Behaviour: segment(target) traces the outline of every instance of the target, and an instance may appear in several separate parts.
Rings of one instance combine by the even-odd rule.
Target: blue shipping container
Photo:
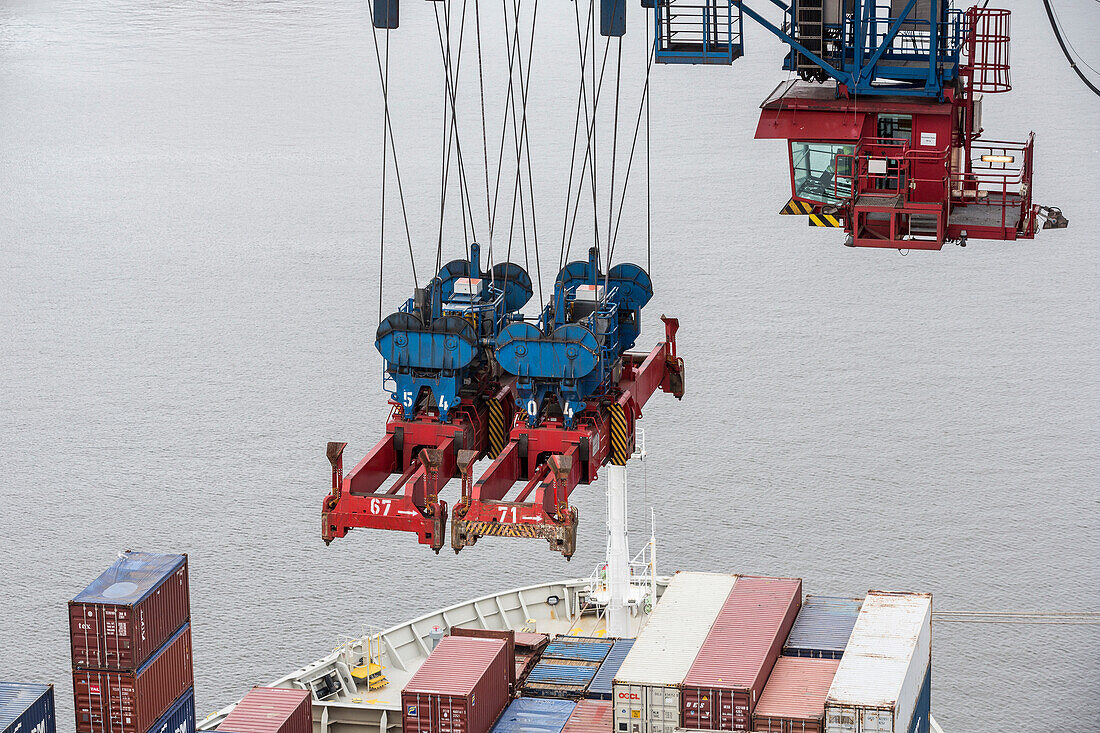
[[[147,596],[186,562],[186,555],[136,552],[129,552],[121,557],[73,599],[72,603],[137,604]]]
[[[495,724],[491,733],[560,733],[575,708],[575,703],[571,701],[545,698],[521,698],[513,701],[505,710]]]
[[[188,688],[172,706],[146,733],[195,733],[195,709],[193,688]]]
[[[840,659],[851,635],[863,603],[863,599],[856,599],[815,596],[807,596],[788,636],[782,653],[787,656],[827,659]]]
[[[930,733],[930,684],[931,664],[929,664],[908,729],[908,733]]]
[[[559,636],[546,647],[541,657],[543,659],[559,659],[599,663],[606,657],[613,645],[612,641],[588,637],[571,637]]]
[[[56,733],[56,716],[53,685],[29,683],[12,683],[0,682],[0,733]]]
[[[635,639],[623,639],[615,642],[611,650],[599,668],[588,688],[587,698],[608,700],[612,699],[612,688],[614,678],[630,650],[635,643]]]

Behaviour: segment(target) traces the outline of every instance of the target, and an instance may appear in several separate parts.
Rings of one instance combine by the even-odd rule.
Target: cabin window
[[[851,169],[854,146],[850,144],[835,144],[811,142],[791,142],[792,167],[794,184],[794,193],[796,197],[826,203],[838,203],[850,197],[852,188]]]
[[[908,141],[912,140],[912,115],[886,114],[880,114],[878,117],[878,137],[892,139],[902,139]]]

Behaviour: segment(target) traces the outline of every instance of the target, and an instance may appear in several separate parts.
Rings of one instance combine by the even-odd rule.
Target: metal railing
[[[714,63],[729,63],[739,56],[742,36],[742,15],[731,0],[705,0],[701,2],[681,2],[677,0],[656,0],[655,5],[655,37],[657,58],[668,60],[695,60]]]
[[[1026,142],[988,141],[971,148],[970,172],[954,174],[950,177],[950,191],[952,200],[961,205],[1000,208],[1000,224],[1001,228],[1016,227],[1024,237],[1033,235],[1035,227],[1035,211],[1032,205],[1031,186],[1033,167],[1034,134],[1030,134]]]

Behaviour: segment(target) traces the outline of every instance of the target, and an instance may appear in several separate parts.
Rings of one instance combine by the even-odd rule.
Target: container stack
[[[47,684],[0,682],[0,733],[56,733],[56,714],[53,685]]]
[[[511,702],[492,728],[492,733],[562,733],[563,728],[573,713],[576,706],[574,702],[562,699],[520,697]]]
[[[791,630],[783,650],[784,656],[839,660],[844,652],[863,603],[863,599],[855,599],[818,596],[807,596]]]
[[[312,733],[313,728],[312,711],[312,696],[309,691],[293,688],[253,687],[218,726],[218,732],[228,731],[232,733]]]
[[[829,733],[856,733],[873,730],[882,733],[928,733],[930,725],[931,594],[871,591],[864,602],[828,693],[825,705],[826,727]]]
[[[682,690],[682,727],[693,729],[734,731],[750,729],[753,710],[792,627],[801,605],[802,586],[801,579],[741,576],[735,584],[684,679]]]
[[[681,712],[681,687],[688,672],[731,592],[740,581],[733,575],[691,572],[679,572],[673,577],[616,675],[613,686],[615,731],[631,733],[669,733],[680,726]]]
[[[572,713],[560,733],[610,733],[613,728],[613,710],[611,701],[586,699],[578,702]]]
[[[784,656],[777,660],[752,715],[753,729],[756,733],[823,733],[825,729],[825,703],[830,687],[839,664],[839,660],[794,657]]]
[[[611,700],[612,696],[614,679],[634,644],[634,639],[620,639],[615,641],[607,656],[601,664],[590,684],[587,693],[588,698],[599,700]]]
[[[559,636],[546,646],[539,661],[529,673],[523,688],[523,695],[530,697],[542,697],[578,700],[585,697],[590,684],[614,645],[613,641],[597,638],[569,636]]]
[[[127,552],[69,603],[69,613],[76,733],[194,733],[193,678],[187,555]]]
[[[447,636],[442,639],[406,685],[401,694],[403,733],[487,733],[507,705],[510,697],[510,679],[515,661],[509,657],[506,642],[499,639]]]

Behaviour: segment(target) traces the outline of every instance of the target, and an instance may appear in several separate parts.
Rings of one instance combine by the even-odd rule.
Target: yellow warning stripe
[[[490,399],[489,404],[489,454],[491,458],[496,458],[504,448],[505,444],[505,426],[503,413],[503,409],[499,402],[494,399]]]
[[[626,465],[630,455],[629,441],[626,417],[622,406],[618,404],[613,404],[609,407],[611,442],[611,450],[610,461],[616,465]]]
[[[481,536],[524,537],[535,538],[539,537],[537,526],[529,524],[500,522],[472,521],[463,521],[463,528],[468,535]]]
[[[810,226],[819,227],[827,227],[838,228],[842,226],[838,218],[835,216],[827,214],[810,214],[808,218]]]
[[[812,213],[814,205],[807,202],[797,201],[792,198],[780,211],[780,215],[806,215]]]

